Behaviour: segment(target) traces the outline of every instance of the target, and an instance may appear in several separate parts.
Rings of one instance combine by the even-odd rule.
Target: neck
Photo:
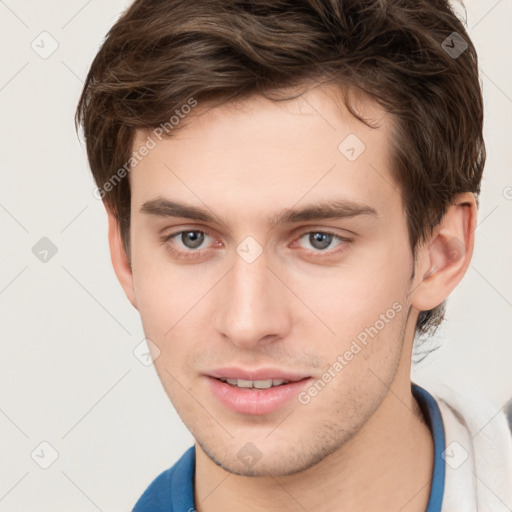
[[[373,510],[411,512],[425,512],[429,500],[434,459],[433,439],[411,390],[409,371],[401,371],[395,378],[384,401],[364,426],[341,448],[307,470],[291,475],[276,477],[251,477],[231,474],[215,464],[196,443],[195,501],[198,512],[270,511],[314,510],[318,512],[350,511],[355,512]]]

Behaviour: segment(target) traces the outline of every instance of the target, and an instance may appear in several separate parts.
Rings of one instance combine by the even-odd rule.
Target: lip
[[[211,391],[223,405],[235,412],[250,415],[262,415],[269,414],[277,410],[291,400],[297,397],[300,392],[313,380],[312,377],[307,377],[278,386],[265,389],[256,389],[238,388],[220,380],[212,376],[206,376]],[[286,375],[281,372],[277,377],[275,373],[273,378],[282,378],[286,380],[290,380],[280,375]],[[256,378],[245,379],[247,380],[267,380],[259,376]],[[243,377],[226,377],[227,378],[245,378]]]
[[[207,376],[217,378],[215,379],[225,378],[249,380],[253,381],[257,380],[280,379],[293,382],[302,380],[311,376],[309,375],[300,374],[289,372],[287,372],[277,368],[262,368],[255,370],[248,370],[237,367],[225,367],[216,369],[207,373]]]

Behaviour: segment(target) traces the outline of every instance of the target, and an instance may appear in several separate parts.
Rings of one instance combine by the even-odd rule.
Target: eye
[[[311,232],[304,233],[298,238],[296,243],[311,252],[325,252],[331,254],[334,252],[338,252],[338,250],[329,250],[345,244],[342,242],[350,243],[350,240],[330,232],[320,231],[309,231]]]
[[[208,237],[204,232],[196,230],[189,231],[183,231],[171,236],[171,239],[176,238],[177,241],[182,244],[182,247],[186,249],[196,249],[201,246],[205,239],[205,236]]]
[[[161,240],[173,257],[177,259],[201,258],[210,253],[209,249],[223,247],[222,242],[218,241],[204,231],[195,229],[197,230],[184,230],[166,235],[162,236]],[[297,245],[306,250],[306,252],[318,257],[326,256],[331,256],[345,250],[352,240],[330,232],[318,230],[306,232],[301,235],[292,242],[289,247],[296,247]]]
[[[171,255],[178,260],[190,258],[201,258],[208,250],[208,246],[218,246],[222,245],[221,243],[211,244],[215,239],[204,231],[198,230],[183,230],[181,231],[162,236],[161,240]]]

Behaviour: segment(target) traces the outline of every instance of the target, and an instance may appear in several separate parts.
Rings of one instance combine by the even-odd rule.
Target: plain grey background
[[[172,465],[193,441],[164,393],[152,366],[146,366],[135,356],[143,351],[143,333],[137,312],[130,306],[115,278],[108,253],[106,216],[101,203],[93,195],[94,184],[88,170],[85,152],[74,131],[73,116],[85,76],[104,35],[130,1],[73,0],[48,2],[0,0],[0,37],[3,61],[0,70],[0,166],[0,224],[3,236],[0,276],[1,336],[0,383],[0,512],[129,510],[150,481],[164,469]],[[512,1],[466,1],[469,33],[478,49],[486,112],[485,133],[488,156],[483,182],[474,256],[465,278],[449,299],[447,321],[431,344],[442,346],[414,369],[414,377],[420,384],[438,379],[465,393],[481,390],[498,410],[512,397],[511,342],[512,314],[512,180],[509,124],[512,114],[512,90],[510,28]]]

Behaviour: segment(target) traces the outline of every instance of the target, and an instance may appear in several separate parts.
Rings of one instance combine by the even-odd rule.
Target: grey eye
[[[317,232],[313,232],[309,234],[309,242],[311,246],[317,249],[324,249],[330,246],[332,241],[333,235],[327,233]]]
[[[204,233],[200,231],[185,231],[180,234],[181,241],[185,247],[190,249],[194,249],[198,247],[203,243],[204,239]]]

